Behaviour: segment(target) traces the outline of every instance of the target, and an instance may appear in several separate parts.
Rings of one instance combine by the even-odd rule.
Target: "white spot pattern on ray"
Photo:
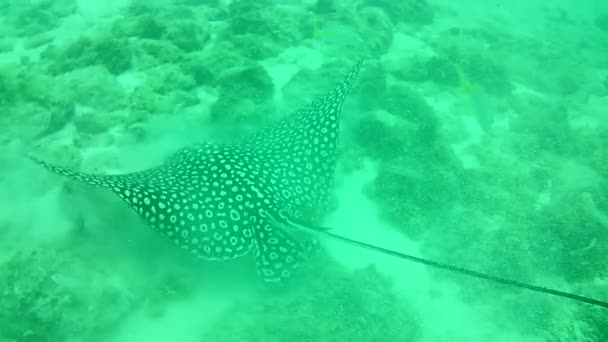
[[[271,225],[266,212],[276,213],[286,208],[297,217],[304,208],[325,208],[334,176],[340,109],[360,66],[360,61],[341,83],[303,109],[287,116],[272,126],[232,144],[204,144],[184,147],[159,167],[135,173],[119,175],[94,175],[77,172],[41,161],[37,161],[52,171],[84,183],[111,189],[154,228],[178,246],[205,260],[230,260],[254,251],[259,273],[264,280],[274,282],[288,277],[315,241],[291,237],[287,232]]]

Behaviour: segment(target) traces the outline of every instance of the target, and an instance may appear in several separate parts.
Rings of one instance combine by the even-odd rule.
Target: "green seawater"
[[[342,107],[338,159],[329,204],[313,213],[329,232],[377,246],[511,280],[608,302],[608,4],[602,1],[346,0],[105,0],[0,0],[0,342],[127,341],[291,341],[453,341],[608,341],[608,308],[500,284],[410,262],[331,239],[319,238],[320,245],[286,282],[269,286],[259,281],[253,254],[228,262],[199,260],[175,247],[112,193],[55,176],[26,157],[31,156],[71,169],[96,174],[120,174],[153,168],[182,147],[201,142],[238,140],[273,124],[330,90],[360,58],[364,59],[359,76]]]

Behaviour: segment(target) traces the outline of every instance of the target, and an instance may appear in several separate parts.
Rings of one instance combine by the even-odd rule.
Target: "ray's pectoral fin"
[[[97,187],[105,188],[110,190],[128,204],[133,209],[140,214],[142,213],[140,209],[142,207],[136,205],[138,200],[139,199],[128,196],[132,194],[133,196],[138,195],[134,193],[143,191],[134,184],[141,184],[137,179],[138,173],[133,174],[111,175],[101,175],[91,174],[70,170],[70,169],[54,165],[32,157],[29,157],[35,162],[56,174],[63,176],[81,183]]]
[[[62,167],[45,162],[45,161],[30,157],[31,160],[56,174],[61,175],[76,181],[93,186],[109,188],[114,190],[120,182],[121,175],[117,175],[113,176],[109,175],[99,175],[89,174],[71,170],[67,168]]]
[[[261,224],[259,231],[256,234],[256,239],[257,247],[255,256],[258,273],[263,280],[270,283],[279,282],[291,277],[294,271],[303,261],[309,257],[317,244],[316,240],[306,239],[296,239],[292,236],[278,227],[274,225],[272,221],[266,221]]]

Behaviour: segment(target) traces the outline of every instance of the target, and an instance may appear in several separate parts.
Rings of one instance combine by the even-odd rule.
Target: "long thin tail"
[[[363,242],[332,233],[329,228],[323,227],[312,227],[300,224],[290,219],[282,213],[279,213],[279,219],[269,214],[269,216],[274,223],[285,229],[294,229],[303,230],[316,235],[325,237],[395,257],[413,262],[456,273],[504,285],[526,289],[532,291],[561,297],[601,307],[608,308],[608,302],[603,301],[571,293],[508,279],[495,276],[452,265],[418,257]]]

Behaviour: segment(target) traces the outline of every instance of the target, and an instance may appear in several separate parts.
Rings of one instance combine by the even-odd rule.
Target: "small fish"
[[[490,132],[495,121],[495,110],[490,96],[482,86],[473,82],[466,74],[458,64],[456,68],[458,75],[459,88],[463,97],[466,101],[468,110],[470,108],[471,113],[475,118],[483,132],[488,133]]]
[[[314,238],[293,234],[273,225],[268,215],[277,215],[279,211],[288,211],[293,219],[302,219],[305,212],[323,210],[327,205],[337,160],[336,154],[338,137],[339,117],[342,105],[360,68],[361,60],[341,82],[328,92],[303,109],[289,115],[270,127],[230,144],[208,143],[184,147],[158,167],[134,173],[111,175],[97,175],[82,173],[34,159],[49,170],[80,182],[109,189],[121,198],[153,228],[181,248],[205,260],[230,260],[252,253],[254,254],[259,275],[265,282],[277,282],[290,277],[295,268],[303,261],[317,243]]]

